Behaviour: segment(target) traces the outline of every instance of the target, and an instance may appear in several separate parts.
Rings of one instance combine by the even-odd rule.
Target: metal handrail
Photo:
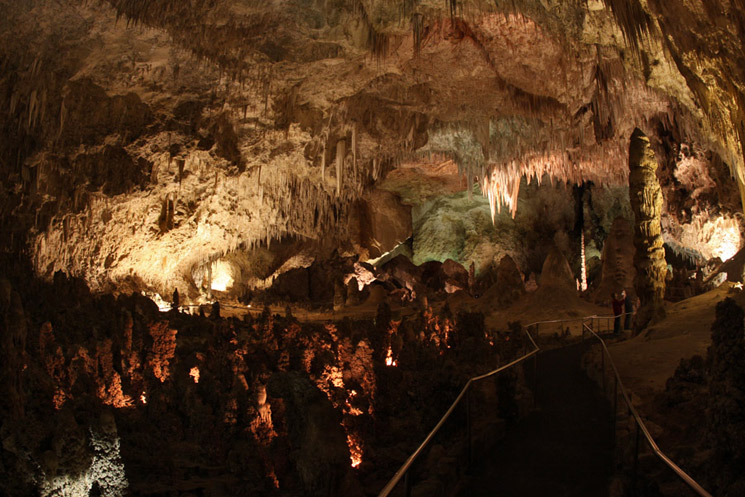
[[[633,417],[637,426],[637,430],[641,430],[648,444],[655,454],[658,457],[670,468],[692,489],[701,497],[713,497],[706,490],[667,456],[660,449],[649,432],[646,426],[633,405],[621,380],[620,375],[604,341],[592,328],[583,322],[583,337],[585,329],[593,335],[601,344],[605,355],[607,355],[617,383],[616,386],[620,388],[621,393],[626,403],[630,413]],[[605,368],[603,365],[603,377],[605,374]]]
[[[409,457],[394,475],[378,495],[378,497],[387,497],[405,475],[415,461],[424,450],[450,416],[470,388],[471,384],[497,374],[522,362],[538,353],[540,349],[527,328],[540,323],[533,323],[523,328],[526,334],[530,340],[533,346],[533,350],[503,366],[479,376],[470,378],[459,394],[442,417],[424,440]]]
[[[626,312],[616,315],[593,315],[581,317],[538,321],[525,326],[528,328],[536,325],[545,324],[568,323],[574,322],[578,322],[583,325],[585,321],[595,319],[610,320],[636,314],[636,311],[629,311],[631,312]]]

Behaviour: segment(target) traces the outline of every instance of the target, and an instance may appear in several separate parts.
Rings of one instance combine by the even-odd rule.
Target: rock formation
[[[626,290],[628,298],[634,298],[636,294],[634,283],[636,271],[634,265],[634,231],[628,220],[620,217],[614,220],[602,251],[602,263],[600,281],[593,293],[595,302],[606,304],[610,301],[612,294],[622,289]]]
[[[636,269],[635,288],[641,302],[641,307],[637,314],[636,323],[637,329],[643,328],[651,320],[663,313],[663,300],[665,293],[665,280],[667,272],[660,219],[662,212],[663,200],[659,182],[656,175],[658,164],[648,138],[640,129],[634,129],[629,148],[629,195],[635,218],[634,223],[634,245],[636,249],[634,260]]]
[[[576,284],[575,279],[565,255],[560,251],[558,247],[554,246],[549,253],[544,262],[539,282],[539,289],[547,289],[554,288],[563,291],[569,290],[576,291]]]
[[[513,303],[525,293],[525,289],[522,275],[513,259],[507,255],[501,259],[496,272],[496,283],[493,288],[493,291],[499,304],[503,306],[507,306]]]

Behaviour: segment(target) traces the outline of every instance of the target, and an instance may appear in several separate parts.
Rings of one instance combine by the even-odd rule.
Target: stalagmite
[[[645,326],[653,319],[664,315],[663,300],[665,292],[665,278],[667,269],[660,222],[663,200],[660,185],[656,175],[658,164],[648,138],[637,127],[632,134],[629,150],[629,188],[630,202],[635,218],[634,228],[635,262],[637,273],[634,286],[641,301],[641,307],[637,315],[636,327],[637,331]]]

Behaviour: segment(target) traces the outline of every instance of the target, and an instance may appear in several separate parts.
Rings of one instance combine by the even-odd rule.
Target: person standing
[[[621,329],[621,315],[623,315],[626,298],[625,290],[623,290],[619,293],[614,293],[612,297],[612,307],[614,318],[614,335],[616,336],[620,335]]]
[[[632,317],[634,310],[634,300],[630,296],[626,296],[624,300],[624,307],[625,317],[624,326],[624,330],[630,330],[632,327]]]

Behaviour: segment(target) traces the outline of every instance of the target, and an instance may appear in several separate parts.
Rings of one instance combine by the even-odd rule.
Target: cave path
[[[537,377],[536,410],[507,428],[506,436],[473,467],[473,474],[460,496],[478,497],[586,496],[599,497],[607,495],[613,460],[612,409],[600,390],[580,368],[580,360],[590,344],[577,344],[540,353],[537,359]],[[527,368],[532,378],[532,366]]]

